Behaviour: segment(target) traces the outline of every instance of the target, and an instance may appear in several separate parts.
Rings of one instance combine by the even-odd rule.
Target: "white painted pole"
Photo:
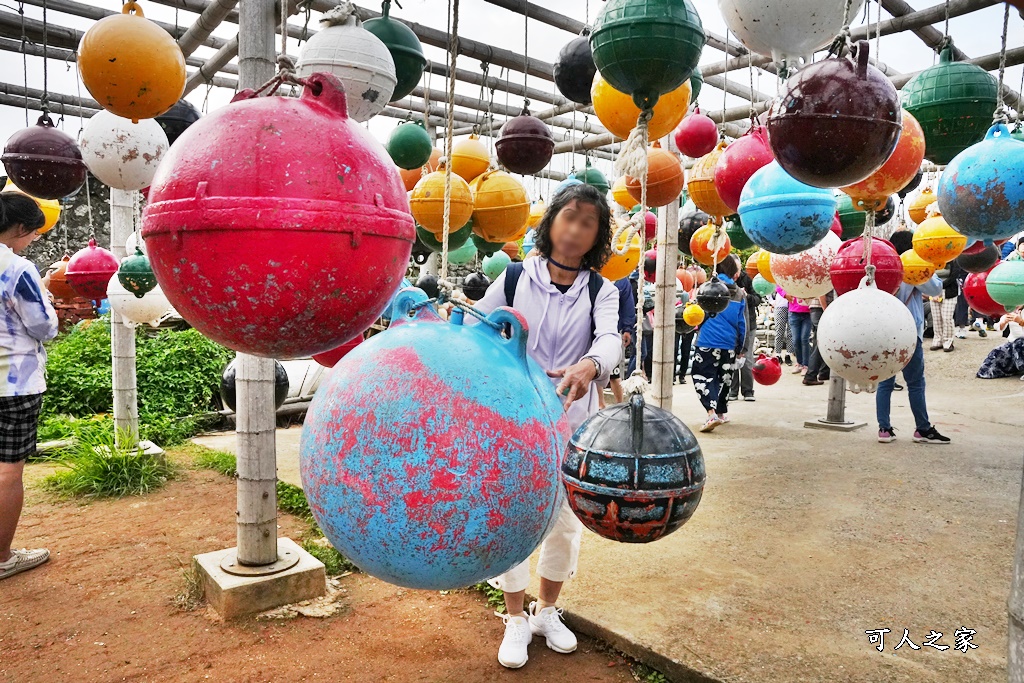
[[[652,399],[654,404],[666,410],[672,410],[675,363],[675,322],[676,272],[678,265],[678,202],[674,201],[659,210],[657,236],[656,290],[655,299],[652,380]],[[662,139],[662,146],[676,154],[670,136]]]
[[[1014,563],[1008,605],[1008,683],[1024,683],[1024,481],[1022,481],[1022,489],[1018,513]]]
[[[236,387],[237,481],[237,560],[241,565],[254,566],[273,564],[277,559],[276,458],[274,391],[275,363],[273,359],[267,359],[240,353],[237,357]],[[239,7],[239,88],[259,88],[275,75],[275,0],[241,0]]]
[[[111,310],[111,332],[113,411],[115,427],[115,437],[119,446],[131,446],[139,441],[136,364],[135,331],[123,324],[120,314]],[[111,251],[119,261],[126,256],[125,242],[134,229],[135,211],[135,193],[112,188],[110,195],[111,237]],[[130,444],[121,444],[122,434],[129,435]]]

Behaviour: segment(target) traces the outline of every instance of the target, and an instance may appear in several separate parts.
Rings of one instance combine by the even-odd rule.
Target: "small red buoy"
[[[782,372],[781,365],[777,358],[767,356],[764,354],[760,354],[757,360],[753,365],[751,370],[754,380],[763,385],[772,385],[780,380]]]
[[[699,158],[712,151],[719,141],[719,135],[716,124],[709,116],[700,113],[699,106],[694,113],[684,118],[674,132],[676,146],[682,154],[692,158]]]
[[[71,257],[66,266],[65,275],[66,280],[79,295],[85,298],[98,301],[106,298],[107,285],[113,275],[117,272],[119,265],[118,259],[108,250],[97,246],[96,240],[92,238],[86,247],[78,251]]]
[[[772,161],[774,157],[768,139],[767,129],[762,126],[756,126],[726,147],[718,159],[714,172],[714,184],[721,200],[735,212],[738,208],[742,190],[746,183],[755,172]]]

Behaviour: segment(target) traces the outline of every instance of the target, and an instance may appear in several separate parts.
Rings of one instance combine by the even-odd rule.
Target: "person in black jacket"
[[[932,299],[932,315],[934,335],[931,350],[943,349],[946,353],[954,350],[954,333],[956,311],[960,294],[960,284],[967,274],[954,258],[948,265],[948,274],[942,279],[943,295]]]
[[[748,361],[734,371],[729,400],[737,400],[742,391],[743,401],[754,401],[754,383],[752,370],[757,327],[757,310],[762,301],[762,297],[753,289],[752,280],[746,272],[741,270],[735,280],[736,286],[745,292],[746,318],[746,328],[743,346],[743,351]]]

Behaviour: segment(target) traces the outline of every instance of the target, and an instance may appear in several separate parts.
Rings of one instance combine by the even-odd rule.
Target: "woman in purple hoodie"
[[[603,195],[590,185],[570,185],[554,196],[536,229],[536,257],[510,265],[475,306],[485,313],[502,306],[512,306],[524,316],[529,326],[528,353],[549,375],[565,405],[570,426],[574,431],[598,410],[600,388],[606,385],[613,367],[619,362],[621,339],[618,330],[619,293],[615,286],[597,272],[609,258],[612,233],[609,207]],[[575,574],[583,526],[564,500],[558,519],[542,544],[536,573],[540,576],[539,599],[524,610],[524,596],[530,580],[529,559],[489,582],[504,591],[506,609],[504,637],[498,653],[499,662],[507,668],[519,668],[528,661],[527,648],[534,634],[544,636],[549,649],[565,654],[576,650],[577,638],[560,620],[561,611],[555,605],[563,583]]]

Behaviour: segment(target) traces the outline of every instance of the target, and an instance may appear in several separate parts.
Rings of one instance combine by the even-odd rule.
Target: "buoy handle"
[[[866,79],[869,65],[869,56],[870,45],[867,40],[861,40],[856,43],[857,53],[856,57],[857,61],[857,69],[858,77],[862,80]]]
[[[514,309],[507,307],[499,307],[490,313],[486,320],[497,325],[495,326],[490,325],[482,326],[490,330],[492,334],[496,335],[501,342],[511,346],[517,357],[525,363],[527,358],[528,326],[524,319]]]
[[[986,135],[985,139],[987,140],[999,138],[1010,138],[1010,132],[1008,127],[1002,123],[996,123],[991,126]]]
[[[134,0],[129,0],[129,2],[125,3],[122,8],[122,14],[131,14],[133,13],[140,17],[144,18],[144,14],[141,6],[137,4]]]
[[[345,118],[348,118],[347,104],[344,86],[338,77],[330,73],[322,72],[315,72],[305,79],[306,84],[299,99],[315,101]]]
[[[414,287],[409,287],[401,290],[396,294],[392,308],[392,320],[389,328],[417,320],[432,322],[438,322],[442,320],[432,305],[424,305],[428,300],[426,293],[421,289]]]

